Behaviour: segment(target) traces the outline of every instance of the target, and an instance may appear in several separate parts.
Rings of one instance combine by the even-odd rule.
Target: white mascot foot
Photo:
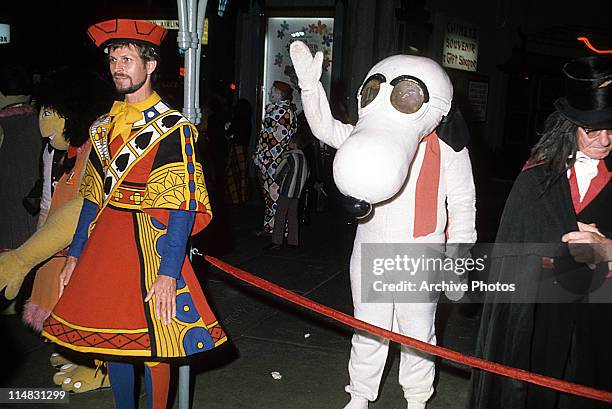
[[[77,365],[73,363],[69,363],[62,365],[59,369],[59,371],[54,374],[53,379],[54,384],[59,386],[63,384],[65,379],[70,376],[70,374],[78,368],[78,365]]]
[[[368,409],[368,400],[364,398],[355,396],[352,396],[350,401],[349,402],[343,409]]]
[[[99,369],[86,366],[79,366],[68,374],[64,379],[61,386],[64,391],[75,393],[81,393],[104,388],[110,387],[110,380],[107,374]]]
[[[426,408],[426,404],[421,402],[408,402],[407,405],[407,409],[424,409]]]
[[[66,358],[58,353],[53,353],[50,358],[50,362],[53,367],[59,367],[68,364],[73,363]]]

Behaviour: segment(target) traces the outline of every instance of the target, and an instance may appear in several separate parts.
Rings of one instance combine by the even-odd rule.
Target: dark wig
[[[63,67],[44,76],[35,97],[39,109],[46,107],[65,119],[64,136],[71,146],[80,147],[89,137],[89,127],[97,117],[109,111],[114,98],[114,93],[112,85],[108,83],[95,73],[76,68]]]
[[[544,130],[540,139],[532,149],[529,163],[545,166],[546,174],[545,189],[548,189],[559,177],[563,176],[573,163],[577,150],[576,133],[578,126],[573,123],[566,118],[559,112],[555,110],[546,120],[544,126]]]

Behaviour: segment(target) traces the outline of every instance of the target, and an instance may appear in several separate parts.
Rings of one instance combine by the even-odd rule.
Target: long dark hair
[[[36,94],[36,100],[39,108],[49,108],[65,119],[64,136],[71,146],[80,148],[89,138],[89,128],[95,119],[109,110],[112,104],[114,93],[112,85],[104,80],[100,75],[91,71],[85,71],[78,67],[62,67],[50,72],[45,75]]]
[[[546,119],[541,137],[534,147],[532,148],[529,163],[545,166],[546,171],[545,190],[549,188],[558,178],[564,175],[567,170],[574,162],[577,149],[576,137],[577,125],[565,118],[560,112],[555,111]]]

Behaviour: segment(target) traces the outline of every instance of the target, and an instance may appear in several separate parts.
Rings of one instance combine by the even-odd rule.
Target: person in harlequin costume
[[[108,355],[108,372],[117,407],[128,408],[135,406],[134,364],[145,363],[145,383],[149,404],[152,408],[165,408],[168,398],[170,366],[171,361],[214,348],[226,341],[226,336],[209,307],[186,255],[186,244],[189,236],[203,230],[212,217],[201,165],[195,156],[196,128],[181,114],[167,105],[153,89],[151,81],[159,61],[158,48],[166,33],[165,29],[149,22],[119,19],[98,23],[88,29],[89,37],[108,53],[109,68],[117,91],[124,96],[124,101],[115,101],[109,113],[102,115],[94,122],[89,131],[92,147],[80,190],[84,200],[78,223],[60,279],[60,299],[44,324],[42,334],[53,342],[75,351]]]
[[[338,149],[333,164],[334,179],[340,192],[355,199],[354,214],[363,218],[357,228],[350,264],[350,276],[355,317],[385,329],[391,329],[428,343],[435,343],[435,313],[439,294],[434,292],[423,294],[426,299],[375,302],[368,302],[366,290],[362,290],[362,252],[362,243],[424,243],[434,248],[446,248],[448,257],[456,257],[460,249],[457,245],[446,247],[446,243],[472,243],[476,242],[475,219],[475,192],[469,155],[463,138],[456,138],[459,125],[466,126],[458,117],[438,128],[445,116],[451,116],[452,86],[447,74],[436,62],[424,57],[408,55],[397,55],[386,58],[372,67],[358,93],[359,120],[355,126],[338,121],[333,118],[320,78],[323,55],[319,52],[313,57],[307,45],[298,41],[291,43],[290,53],[298,78],[305,115],[314,135],[327,144]],[[349,365],[350,384],[345,388],[352,398],[344,409],[365,409],[377,396],[388,352],[389,340],[357,331],[353,337]],[[424,409],[433,392],[435,365],[432,357],[402,346],[399,377],[408,409]]]
[[[77,194],[91,146],[88,136],[89,127],[103,109],[108,109],[112,101],[110,86],[94,73],[79,73],[69,68],[63,68],[50,74],[41,85],[36,97],[39,107],[39,126],[42,137],[48,139],[43,151],[43,191],[37,232],[17,249],[0,255],[0,288],[7,287],[6,298],[14,298],[26,275],[39,264],[43,263],[36,271],[32,292],[24,307],[23,319],[26,324],[39,333],[42,329],[43,323],[57,302],[59,295],[59,276],[66,259],[66,249],[74,234],[83,199]],[[109,385],[102,372],[93,367],[77,365],[58,353],[53,353],[50,364],[63,367],[54,377],[54,382],[69,391],[82,392]]]
[[[264,194],[265,206],[262,234],[272,234],[274,226],[274,217],[277,205],[279,185],[274,181],[274,174],[281,160],[281,156],[288,148],[288,143],[297,130],[297,120],[295,107],[292,103],[292,89],[289,84],[281,81],[274,81],[269,94],[269,101],[264,118],[261,131],[253,157],[254,162],[259,172],[259,178]]]

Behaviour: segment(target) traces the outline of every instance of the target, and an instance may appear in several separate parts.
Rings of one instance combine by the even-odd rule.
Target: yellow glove
[[[67,202],[51,214],[44,225],[23,244],[17,249],[0,255],[0,291],[6,287],[5,296],[9,300],[16,297],[25,277],[32,268],[65,248],[71,243],[77,224],[83,201],[82,197],[78,197]]]

